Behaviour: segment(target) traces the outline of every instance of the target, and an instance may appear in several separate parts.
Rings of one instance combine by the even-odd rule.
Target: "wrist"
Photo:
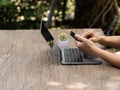
[[[98,50],[99,48],[95,45],[91,47],[92,51],[92,54],[97,55],[97,53],[100,51]]]
[[[98,36],[96,41],[97,43],[101,43],[104,39],[105,36]]]
[[[97,47],[93,47],[93,51],[94,55],[99,56],[100,56],[101,50],[103,50]]]

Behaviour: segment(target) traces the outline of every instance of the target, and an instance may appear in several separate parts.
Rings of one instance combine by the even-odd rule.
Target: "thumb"
[[[81,46],[81,42],[75,41],[76,46],[79,47]]]
[[[85,44],[89,44],[89,41],[85,38],[77,34],[74,36],[79,40],[85,43]]]
[[[92,42],[97,42],[97,38],[90,38],[89,40],[94,41]]]

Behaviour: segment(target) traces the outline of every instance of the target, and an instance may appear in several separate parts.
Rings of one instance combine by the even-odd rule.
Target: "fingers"
[[[85,38],[90,39],[88,40],[92,41],[96,43],[98,40],[98,34],[97,36],[94,32],[90,31],[86,33],[82,36]]]
[[[96,43],[97,42],[97,38],[91,38],[88,40],[90,40]]]
[[[77,41],[75,41],[75,43],[77,47],[81,47],[82,45],[82,43]]]
[[[83,34],[83,37],[88,39],[92,37],[92,36],[95,34],[91,31],[88,32]]]
[[[88,44],[88,40],[85,38],[77,34],[74,36],[79,40],[87,44]]]

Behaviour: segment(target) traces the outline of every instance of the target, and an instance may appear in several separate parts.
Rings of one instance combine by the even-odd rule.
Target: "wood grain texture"
[[[55,56],[51,53],[50,48],[46,43],[39,30],[15,30],[11,31],[7,30],[1,30],[0,33],[0,90],[119,90],[120,88],[120,70],[114,67],[105,64],[99,65],[61,65]],[[55,41],[57,41],[59,33],[64,32],[69,33],[70,30],[50,30],[51,34],[54,35]],[[74,39],[71,37],[69,37],[70,43],[69,41],[69,46],[71,47],[75,47]],[[88,31],[87,29],[83,29],[79,30],[75,29],[74,32],[81,34],[86,31]],[[99,31],[98,29],[93,31],[97,32],[95,33],[103,34],[100,29]]]

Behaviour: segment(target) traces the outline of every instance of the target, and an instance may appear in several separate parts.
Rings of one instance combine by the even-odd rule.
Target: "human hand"
[[[87,39],[83,37],[81,37],[81,36],[76,34],[75,36],[77,39],[82,41],[83,42],[76,41],[76,45],[80,50],[81,51],[85,53],[95,55],[95,53],[98,47],[96,47],[94,42],[89,39]]]
[[[83,34],[83,37],[90,40],[94,42],[98,42],[99,38],[99,36],[93,32],[91,31],[88,32]]]

